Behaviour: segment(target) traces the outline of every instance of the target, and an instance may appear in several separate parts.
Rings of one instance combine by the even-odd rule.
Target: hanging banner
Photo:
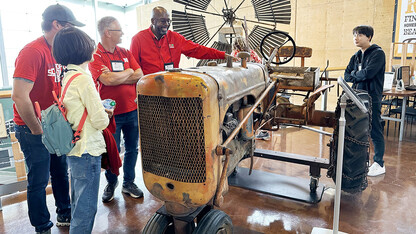
[[[409,39],[414,39],[410,42],[416,43],[416,0],[396,0],[396,4],[395,13],[393,42],[402,42]],[[396,45],[394,48],[394,57],[401,57],[402,53],[402,45]],[[413,52],[413,45],[409,45],[407,50],[408,54]]]

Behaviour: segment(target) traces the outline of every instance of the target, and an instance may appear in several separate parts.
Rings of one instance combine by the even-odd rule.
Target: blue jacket
[[[382,98],[385,68],[385,54],[383,50],[378,45],[374,44],[364,51],[364,57],[362,57],[362,51],[360,50],[352,56],[348,65],[344,73],[345,80],[349,82],[353,82],[353,88],[367,91],[371,97],[373,103],[380,103]],[[359,70],[359,64],[361,64],[361,70]]]

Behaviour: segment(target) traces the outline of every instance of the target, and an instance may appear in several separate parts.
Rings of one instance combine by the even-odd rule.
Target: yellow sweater
[[[77,65],[70,64],[66,67],[69,71],[66,73],[62,83],[62,91],[70,78],[77,73],[83,74],[74,79],[68,88],[63,101],[64,105],[67,110],[67,118],[73,130],[75,131],[79,124],[85,108],[86,107],[88,114],[80,136],[80,140],[76,142],[75,146],[66,156],[76,156],[80,157],[84,152],[94,156],[100,156],[101,154],[106,152],[106,147],[102,131],[104,129],[108,126],[109,122],[108,116],[103,106],[99,95],[95,87],[92,77]]]

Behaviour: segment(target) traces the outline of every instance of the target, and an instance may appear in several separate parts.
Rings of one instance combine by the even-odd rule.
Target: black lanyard
[[[114,60],[110,59],[109,55],[106,53],[110,53],[111,52],[107,51],[103,46],[104,52],[99,49],[101,53],[107,54],[106,55],[110,62],[110,66],[112,70],[111,64],[111,60],[112,61]],[[117,55],[119,58],[121,62],[122,60],[123,64],[123,70],[124,68],[124,62],[122,58],[120,55],[120,53],[117,49],[117,47],[115,47],[115,53],[117,50]]]
[[[156,41],[161,41],[156,39],[158,38],[155,36],[152,37],[152,38],[155,45],[158,49],[160,59],[162,60],[163,64],[165,64],[165,62],[161,54],[160,49],[161,51],[161,46],[158,46]],[[167,34],[166,35],[166,39],[168,44],[168,48],[171,60],[171,63],[173,63],[173,60],[170,48],[169,41]],[[162,36],[161,40],[163,38]]]

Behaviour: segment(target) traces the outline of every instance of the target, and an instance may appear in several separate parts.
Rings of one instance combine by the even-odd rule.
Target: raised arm
[[[176,36],[180,37],[181,43],[182,53],[186,55],[187,56],[199,59],[224,59],[231,55],[229,55],[222,51],[200,45],[191,41],[192,40],[186,40],[182,35],[178,34]]]

